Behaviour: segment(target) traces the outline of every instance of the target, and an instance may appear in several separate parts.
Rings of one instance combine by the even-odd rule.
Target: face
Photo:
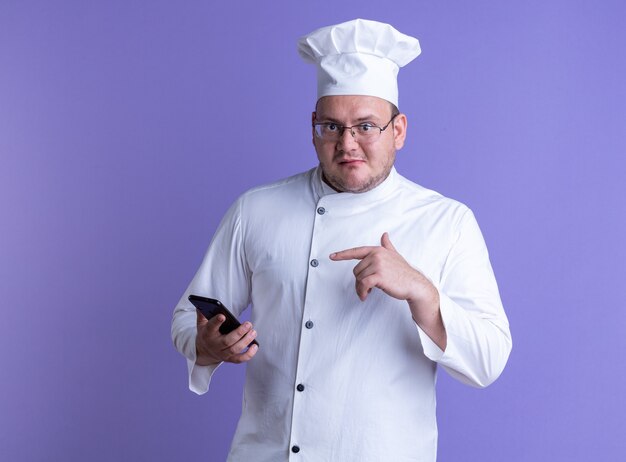
[[[386,179],[394,163],[396,151],[402,148],[406,134],[407,121],[405,114],[399,114],[374,142],[361,143],[351,135],[351,131],[346,128],[338,141],[326,141],[317,137],[313,130],[313,141],[324,177],[325,181],[337,191],[358,193],[368,191],[376,187]],[[393,115],[390,103],[382,99],[371,96],[342,95],[322,97],[318,102],[316,110],[313,114],[313,123],[331,122],[344,126],[351,126],[368,122],[382,128],[387,124]]]

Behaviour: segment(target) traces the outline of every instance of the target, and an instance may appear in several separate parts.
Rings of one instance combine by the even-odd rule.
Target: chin
[[[354,181],[347,181],[343,182],[340,186],[342,186],[342,191],[347,192],[358,193],[365,192],[373,188],[371,179],[364,179],[366,180]]]
[[[339,192],[346,192],[357,193],[366,192],[376,186],[379,182],[374,178],[366,174],[358,174],[364,172],[352,172],[352,174],[332,174],[332,172],[327,173],[323,168],[323,173],[326,181],[332,188]]]

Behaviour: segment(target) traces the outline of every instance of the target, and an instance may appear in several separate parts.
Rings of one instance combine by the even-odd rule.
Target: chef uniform
[[[171,335],[178,350],[187,358],[190,389],[199,394],[206,392],[216,367],[195,365],[196,309],[186,300],[190,293],[219,299],[237,315],[251,305],[251,318],[261,347],[247,366],[242,413],[228,459],[232,461],[435,461],[437,440],[435,386],[437,363],[463,383],[483,388],[498,377],[505,365],[511,348],[511,337],[482,235],[471,211],[465,205],[408,181],[393,168],[384,182],[364,193],[336,192],[324,182],[320,166],[307,172],[245,192],[229,209],[215,234],[198,271],[175,309]],[[331,261],[329,254],[348,248],[379,245],[382,233],[387,231],[398,252],[436,286],[440,297],[440,309],[448,340],[444,352],[415,324],[407,304],[376,289],[362,303],[354,290],[354,261]],[[328,56],[328,48],[318,45],[330,36],[340,39],[337,54],[359,42],[355,37],[370,43],[384,32],[393,43],[382,52],[387,56],[400,43],[416,41],[383,24],[358,20],[318,30],[301,40],[299,49]],[[331,78],[318,88],[318,95],[333,86]],[[397,96],[386,95],[397,104]],[[350,68],[343,63],[340,73]],[[338,67],[336,55],[332,69]]]

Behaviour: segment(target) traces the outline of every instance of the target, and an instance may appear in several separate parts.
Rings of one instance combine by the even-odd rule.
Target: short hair
[[[389,104],[391,108],[391,114],[393,118],[399,114],[400,114],[399,108],[393,103],[391,102],[389,102]]]
[[[390,106],[391,112],[391,116],[392,118],[400,114],[399,108],[393,103],[392,102],[388,102]],[[316,102],[315,108],[315,112],[319,111],[318,110],[318,108],[319,98]]]

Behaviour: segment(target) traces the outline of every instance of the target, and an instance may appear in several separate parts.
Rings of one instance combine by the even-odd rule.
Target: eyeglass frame
[[[336,125],[340,129],[337,140],[341,139],[346,129],[350,129],[350,133],[355,141],[357,140],[356,134],[353,129],[360,126],[368,124],[369,123],[365,122],[351,126],[344,126],[334,122],[323,122],[315,123],[315,121],[312,125],[314,129],[315,136],[319,139],[324,140],[322,136],[318,135],[317,130],[314,128],[318,126]],[[400,115],[400,112],[396,112],[391,118],[382,128],[374,124],[369,124],[370,128],[376,128],[380,130],[377,140],[384,130],[393,122],[396,117]],[[325,140],[327,141],[333,141],[331,140]]]

